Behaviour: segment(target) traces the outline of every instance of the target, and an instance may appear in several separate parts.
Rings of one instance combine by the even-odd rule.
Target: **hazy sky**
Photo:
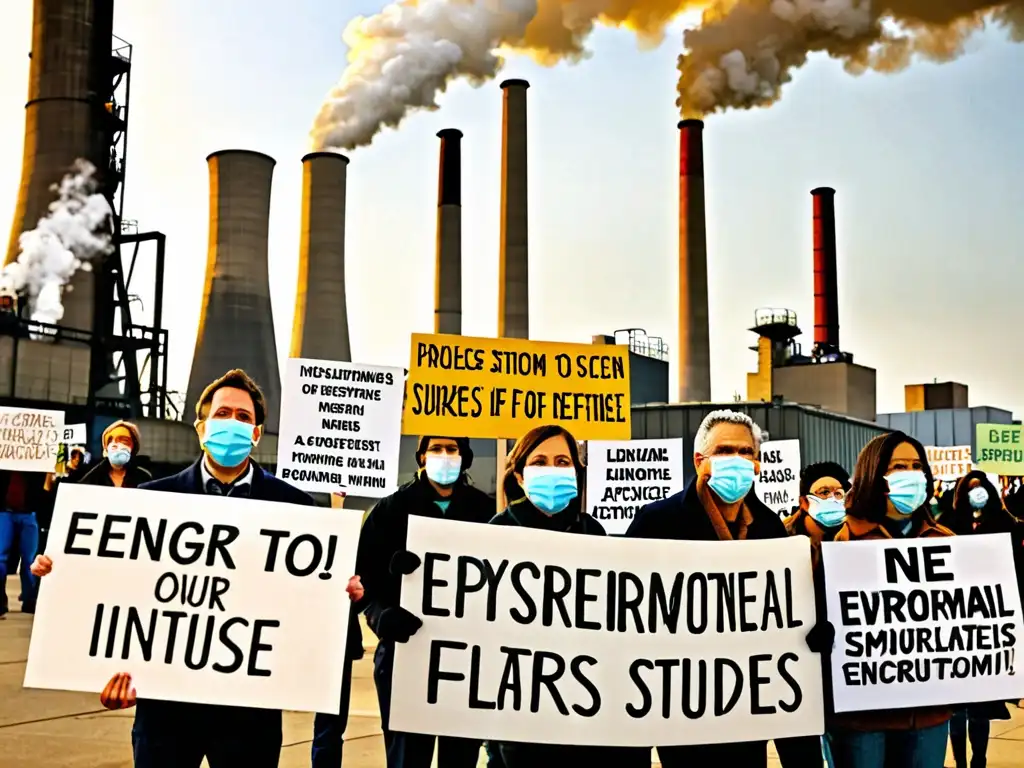
[[[808,351],[813,320],[810,188],[824,184],[837,189],[841,346],[878,371],[879,411],[903,411],[903,384],[953,379],[970,385],[971,405],[995,405],[1024,413],[1020,352],[1024,331],[1020,300],[1024,263],[1024,49],[995,30],[973,39],[965,56],[950,65],[919,63],[900,75],[849,77],[835,61],[813,58],[771,109],[711,116],[705,130],[713,396],[724,401],[746,391],[744,373],[755,368],[753,314],[758,306],[796,309]],[[194,345],[206,258],[208,175],[205,155],[225,147],[259,150],[276,158],[270,231],[270,273],[279,351],[288,354],[299,241],[301,157],[309,148],[308,131],[322,99],[344,68],[346,52],[340,34],[349,18],[381,8],[380,0],[215,0],[121,0],[114,31],[134,45],[125,217],[169,235],[165,320],[170,332],[170,386],[185,389]],[[502,75],[529,79],[531,334],[535,339],[580,341],[621,328],[640,327],[676,346],[678,113],[674,104],[681,25],[654,51],[640,51],[630,33],[601,29],[589,42],[594,56],[578,65],[546,69],[513,57]],[[417,114],[350,156],[347,249],[348,304],[354,361],[406,365],[410,332],[432,331],[438,129],[463,129],[463,333],[490,336],[496,332],[501,92],[495,82],[476,90],[461,82],[442,97],[441,111]],[[0,12],[0,225],[9,226],[20,176],[32,3],[18,1]],[[152,289],[139,284],[147,310]]]

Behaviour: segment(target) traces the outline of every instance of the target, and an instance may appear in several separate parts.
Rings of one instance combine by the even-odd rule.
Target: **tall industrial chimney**
[[[21,183],[5,263],[16,260],[19,253],[19,235],[34,228],[56,198],[51,186],[60,182],[78,158],[86,159],[97,167],[99,181],[108,163],[104,121],[109,119],[102,102],[102,94],[110,92],[114,0],[35,0],[33,6],[33,29]],[[73,277],[63,299],[65,311],[61,324],[67,327],[89,330],[93,329],[94,273],[80,270]]]
[[[679,402],[707,402],[711,401],[709,319],[704,174],[702,133],[704,125],[700,120],[689,119],[678,122],[680,134],[679,206],[679,334],[678,341],[679,377]]]
[[[188,386],[185,419],[193,418],[195,404],[206,385],[230,369],[242,368],[256,380],[266,396],[268,407],[267,432],[276,433],[281,399],[281,386],[269,287],[268,262],[268,234],[272,176],[276,160],[264,154],[243,150],[223,150],[207,156],[210,174],[210,214],[207,265],[200,323]]]
[[[814,336],[815,348],[823,352],[839,352],[839,330],[835,208],[834,200],[835,189],[827,187],[820,187],[811,191],[813,202],[814,296]]]
[[[295,304],[290,356],[344,362],[351,361],[345,281],[346,192],[348,157],[334,152],[315,152],[303,157],[303,188],[298,281]]]
[[[528,200],[527,169],[527,108],[526,93],[530,83],[520,79],[510,79],[501,83],[503,98],[501,180],[501,196],[498,337],[529,338]]]
[[[452,128],[440,130],[437,135],[440,139],[436,263],[435,290],[435,333],[460,335],[462,310],[461,281],[461,140],[463,135],[461,131]]]

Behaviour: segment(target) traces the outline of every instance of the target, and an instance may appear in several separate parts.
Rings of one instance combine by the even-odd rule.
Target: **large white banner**
[[[836,712],[915,707],[1024,698],[1024,674],[1016,650],[1024,640],[1021,609],[1009,533],[958,537],[823,543],[828,618],[836,628],[836,643],[832,656],[832,677]]]
[[[277,476],[308,492],[338,493],[375,498],[387,496],[397,489],[398,466],[404,386],[403,369],[357,364],[290,358],[287,363],[282,401],[278,442]]]
[[[764,442],[761,446],[761,472],[755,484],[755,491],[759,499],[768,507],[783,517],[790,515],[799,503],[800,475],[801,465],[800,441],[795,439]]]
[[[815,620],[809,544],[805,536],[766,541],[692,542],[597,537],[411,517],[407,546],[423,560],[418,570],[403,578],[401,604],[424,622],[408,643],[396,645],[390,727],[397,731],[536,743],[644,747],[754,740],[820,734],[824,730],[820,657],[806,649],[805,637]]]
[[[53,472],[58,458],[58,449],[63,437],[64,413],[60,411],[28,409],[0,406],[0,470],[8,470],[30,472]]]
[[[625,533],[639,509],[646,504],[671,496],[683,489],[683,443],[682,438],[623,441],[589,441],[587,448],[587,478],[586,497],[589,514],[600,521],[608,534],[616,535]]]
[[[116,672],[131,672],[139,697],[187,702],[338,713],[350,609],[345,587],[353,571],[362,513],[217,496],[175,494],[144,490],[60,484],[49,541],[54,570],[42,580],[24,680],[25,687],[98,692]]]

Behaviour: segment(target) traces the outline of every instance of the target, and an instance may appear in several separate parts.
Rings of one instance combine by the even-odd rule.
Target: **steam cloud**
[[[1024,0],[994,2],[990,0],[716,0],[704,10],[701,25],[684,33],[684,54],[679,57],[679,105],[684,115],[696,117],[727,108],[749,108],[769,105],[777,100],[784,85],[812,52],[823,52],[844,62],[846,70],[855,75],[870,70],[892,74],[906,68],[915,56],[936,62],[948,62],[963,53],[967,37],[984,27],[987,17],[1008,29],[1012,39],[1024,42]]]
[[[39,221],[35,229],[21,233],[19,240],[20,251],[17,260],[5,266],[0,273],[0,293],[27,295],[30,317],[33,321],[57,324],[65,314],[60,292],[77,270],[91,270],[91,260],[112,250],[108,223],[111,216],[110,206],[103,195],[96,193],[95,166],[80,158],[61,182],[52,187],[59,197],[49,205],[49,214]]]
[[[684,116],[699,116],[722,109],[764,106],[777,100],[782,86],[812,52],[820,51],[843,60],[848,71],[858,74],[869,69],[893,73],[908,65],[915,55],[938,62],[958,57],[968,36],[983,26],[986,16],[1007,27],[1015,40],[1024,40],[1024,0],[699,0],[399,0],[374,17],[353,19],[343,34],[349,49],[349,65],[320,110],[311,133],[314,150],[342,150],[368,145],[383,127],[396,127],[411,109],[438,109],[436,98],[452,79],[462,77],[477,85],[495,76],[504,64],[500,50],[523,52],[544,65],[586,58],[585,39],[597,24],[633,30],[645,48],[660,44],[666,24],[687,9],[704,8],[700,26],[684,33],[684,53],[680,58],[679,105]]]

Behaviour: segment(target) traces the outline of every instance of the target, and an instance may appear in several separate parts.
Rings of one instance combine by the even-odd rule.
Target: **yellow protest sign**
[[[628,350],[623,346],[541,342],[506,338],[498,339],[443,335],[413,334],[402,427],[403,434],[426,434],[481,438],[519,438],[531,428],[545,424],[561,424],[580,440],[626,440],[631,438]]]

